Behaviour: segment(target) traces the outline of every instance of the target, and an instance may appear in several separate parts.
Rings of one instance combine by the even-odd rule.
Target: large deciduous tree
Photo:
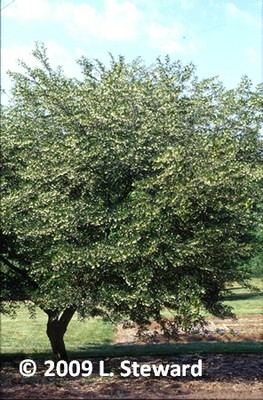
[[[116,320],[128,318],[143,326],[152,318],[163,323],[161,312],[165,307],[173,310],[176,324],[186,329],[201,317],[203,309],[221,316],[229,315],[230,310],[222,305],[222,296],[227,283],[236,280],[244,282],[249,276],[243,265],[254,253],[253,234],[258,215],[260,166],[260,102],[262,98],[262,86],[254,89],[247,78],[243,78],[238,87],[227,91],[216,78],[198,81],[193,66],[157,59],[155,66],[147,67],[138,59],[129,64],[122,57],[112,58],[109,66],[83,58],[79,61],[83,71],[83,80],[66,78],[61,69],[53,70],[50,66],[44,47],[39,44],[33,52],[40,66],[31,68],[24,64],[25,73],[10,73],[14,82],[11,102],[2,108],[3,179],[2,183],[3,253],[2,258],[3,298],[17,300],[29,299],[48,314],[47,333],[57,359],[67,359],[63,336],[75,311],[82,316],[98,315]],[[2,305],[2,311],[7,311],[11,301]]]

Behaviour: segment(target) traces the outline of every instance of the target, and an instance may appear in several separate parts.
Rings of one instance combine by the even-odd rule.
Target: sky
[[[61,64],[66,75],[81,79],[80,68],[75,61],[83,55],[91,59],[96,58],[105,63],[109,62],[109,51],[114,56],[123,55],[128,62],[140,56],[147,65],[154,63],[156,58],[168,54],[173,61],[180,60],[185,64],[191,62],[197,66],[197,74],[200,79],[218,76],[225,86],[230,89],[236,86],[243,75],[247,75],[255,85],[262,81],[262,0],[64,0],[1,0],[2,23],[1,48],[2,63],[1,68],[2,89],[8,94],[2,94],[2,102],[6,103],[11,83],[6,74],[6,70],[21,71],[16,59],[20,59],[31,65],[36,64],[31,54],[36,42],[44,42],[51,63],[54,68]]]

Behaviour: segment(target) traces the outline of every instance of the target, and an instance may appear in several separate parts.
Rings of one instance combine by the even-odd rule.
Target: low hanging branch
[[[23,277],[27,284],[31,286],[29,287],[32,289],[38,289],[39,287],[39,285],[34,281],[32,279],[24,269],[19,268],[12,263],[4,257],[1,254],[0,259],[9,269],[10,269],[17,274],[18,274]]]

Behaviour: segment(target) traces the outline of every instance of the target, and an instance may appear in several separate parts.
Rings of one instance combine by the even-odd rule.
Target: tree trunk
[[[48,316],[47,328],[46,332],[50,341],[55,360],[56,361],[63,360],[68,361],[68,357],[64,341],[64,335],[67,329],[68,325],[74,314],[76,310],[72,307],[69,307],[62,312],[62,314],[57,310],[45,310]]]

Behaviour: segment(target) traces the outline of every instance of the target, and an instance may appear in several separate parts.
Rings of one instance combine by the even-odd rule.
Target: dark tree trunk
[[[44,310],[48,316],[47,329],[47,335],[50,341],[55,360],[56,361],[63,360],[68,361],[68,357],[64,341],[64,335],[67,329],[68,325],[72,318],[76,310],[72,307],[69,307],[62,312],[62,314],[57,310]]]

